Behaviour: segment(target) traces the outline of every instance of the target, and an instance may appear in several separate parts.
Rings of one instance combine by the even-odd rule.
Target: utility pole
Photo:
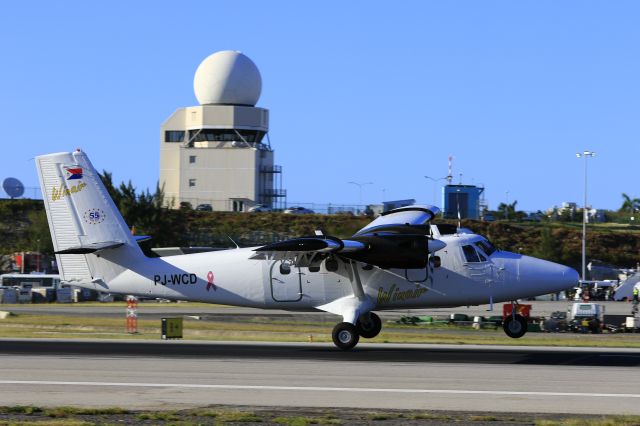
[[[436,192],[436,186],[438,181],[445,180],[445,181],[448,180],[449,176],[441,178],[435,178],[428,176],[423,176],[427,179],[431,180],[433,183],[433,197],[432,199],[434,204],[432,205],[436,206],[437,205]]]
[[[361,208],[362,206],[362,190],[363,186],[370,185],[374,184],[372,183],[374,182],[357,182],[351,181],[347,183],[349,184],[353,184],[359,187],[359,203],[358,208]]]
[[[584,158],[584,196],[583,215],[582,238],[582,281],[584,282],[586,279],[586,226],[588,217],[587,208],[587,158],[595,156],[595,152],[585,150],[581,153],[576,153],[576,158]]]

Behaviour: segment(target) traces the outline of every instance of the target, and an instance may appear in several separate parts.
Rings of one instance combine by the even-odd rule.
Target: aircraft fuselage
[[[105,285],[96,284],[95,289],[104,292],[133,294],[144,297],[194,301],[241,306],[306,311],[353,294],[351,264],[339,259],[337,271],[328,271],[324,262],[320,263],[318,271],[311,271],[309,267],[290,266],[289,271],[281,271],[279,260],[252,259],[253,247],[212,252],[146,259],[146,262],[127,265],[128,269]],[[569,274],[569,268],[549,262],[509,252],[497,251],[484,262],[466,262],[460,248],[460,237],[446,236],[441,238],[448,246],[437,253],[441,259],[441,266],[407,270],[368,268],[356,261],[365,295],[375,304],[373,310],[420,308],[486,304],[490,302],[508,301],[529,296],[558,291],[568,287],[573,275]]]

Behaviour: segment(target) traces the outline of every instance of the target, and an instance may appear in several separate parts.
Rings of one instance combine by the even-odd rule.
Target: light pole
[[[427,179],[431,180],[433,183],[433,199],[434,207],[437,203],[436,194],[436,186],[438,181],[443,180],[447,180],[447,177],[439,178],[435,178],[428,176],[423,176]]]
[[[374,184],[371,182],[357,182],[351,181],[347,183],[349,184],[353,184],[359,187],[359,207],[363,206],[362,205],[362,190],[363,186],[370,185]]]
[[[576,153],[576,158],[584,158],[584,197],[583,216],[582,239],[582,281],[584,282],[586,279],[586,235],[587,211],[587,158],[595,156],[595,152],[585,150],[581,153]]]

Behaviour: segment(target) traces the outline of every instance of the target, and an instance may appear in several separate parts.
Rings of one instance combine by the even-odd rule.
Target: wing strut
[[[361,281],[359,273],[356,262],[352,260],[349,260],[353,276],[351,283],[354,294],[359,300],[363,300],[365,296],[364,290]]]

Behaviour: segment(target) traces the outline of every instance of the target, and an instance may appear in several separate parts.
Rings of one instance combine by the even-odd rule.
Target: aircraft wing
[[[357,241],[343,240],[333,237],[317,236],[319,237],[306,237],[296,238],[274,243],[255,249],[258,252],[313,252],[322,253],[339,252],[347,252],[367,249],[366,245]]]
[[[376,234],[370,235],[355,236],[349,239],[321,236],[296,238],[270,244],[254,249],[257,253],[252,258],[283,260],[287,259],[295,261],[309,256],[326,255],[332,254],[345,258],[385,268],[395,268],[410,269],[426,267],[429,254],[441,249],[447,245],[443,242],[421,234]]]
[[[266,245],[255,249],[256,253],[252,258],[257,259],[294,260],[298,260],[307,259],[311,256],[343,253],[341,254],[362,250],[366,250],[366,245],[357,241],[343,240],[332,237],[316,236],[318,237],[303,237],[291,239]]]
[[[255,249],[257,253],[253,258],[284,260],[290,260],[299,265],[322,256],[332,255],[384,268],[413,269],[421,269],[427,266],[430,255],[444,248],[446,244],[430,235],[430,222],[439,212],[438,207],[411,205],[386,212],[348,239],[342,239],[321,235],[291,239],[271,244]]]

